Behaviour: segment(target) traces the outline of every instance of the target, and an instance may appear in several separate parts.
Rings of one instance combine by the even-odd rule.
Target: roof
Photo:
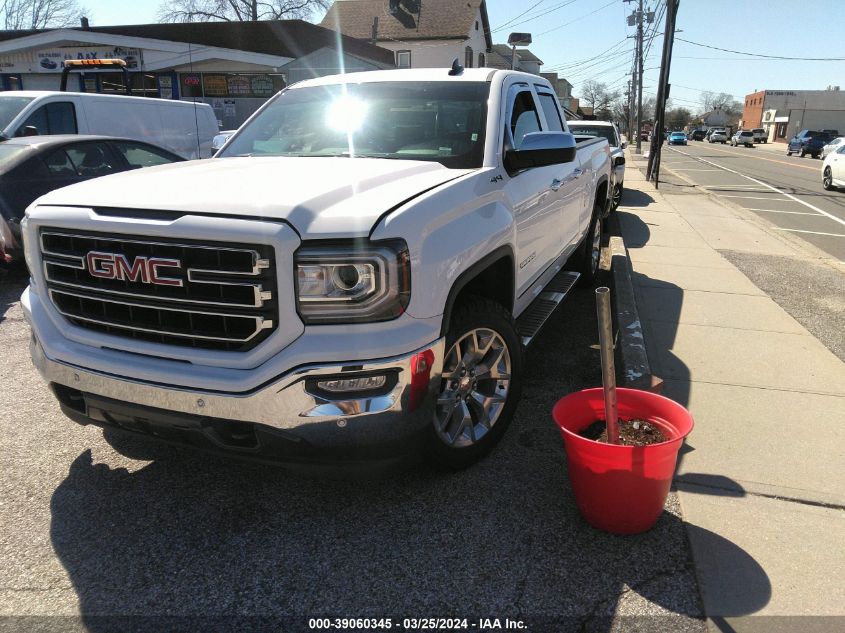
[[[153,144],[135,139],[131,139],[123,137],[100,135],[68,134],[63,134],[59,135],[37,135],[25,137],[16,137],[3,141],[3,146],[21,145],[37,149],[65,144],[71,142],[98,141],[124,141],[139,142],[150,145],[154,145]]]
[[[408,9],[416,3],[410,0],[399,0],[397,10],[391,15],[392,0],[336,0],[319,25],[326,28],[339,30],[345,35],[366,40],[371,40],[374,18],[378,18],[377,41],[396,41],[438,39],[456,39],[465,40],[473,29],[477,14],[480,9],[482,25],[488,48],[492,45],[489,23],[485,0],[416,0],[419,12]]]
[[[93,27],[89,28],[28,30],[24,31],[0,31],[0,41],[6,41],[55,30],[79,31],[79,41],[85,41],[84,32],[102,33],[196,44],[285,57],[298,58],[323,48],[337,48],[337,33],[333,30],[301,20],[271,20],[273,21],[171,23]],[[391,65],[395,64],[392,51],[343,35],[341,39],[342,46],[346,52],[354,56]]]
[[[496,71],[486,68],[467,68],[460,75],[450,76],[446,68],[414,68],[410,69],[400,69],[358,72],[345,75],[333,75],[311,79],[299,82],[291,86],[290,90],[319,85],[333,85],[344,81],[351,84],[358,83],[397,81],[418,82],[446,81],[451,82],[485,82],[491,80]],[[537,77],[523,73],[516,73],[524,77]]]

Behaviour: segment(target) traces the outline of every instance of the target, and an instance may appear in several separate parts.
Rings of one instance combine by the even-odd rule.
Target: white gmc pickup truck
[[[548,81],[531,73],[454,67],[450,69],[395,70],[319,78],[291,86],[266,103],[213,158],[109,176],[51,192],[30,205],[23,227],[31,283],[21,301],[32,329],[31,356],[69,417],[80,423],[120,429],[234,455],[301,466],[385,462],[426,452],[434,462],[459,469],[492,449],[513,417],[524,375],[523,350],[579,277],[589,283],[596,272],[611,171],[608,142],[597,137],[575,144]]]

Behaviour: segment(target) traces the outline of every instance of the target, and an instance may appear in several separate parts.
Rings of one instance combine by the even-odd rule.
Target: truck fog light
[[[334,379],[319,381],[316,383],[318,388],[327,392],[336,393],[358,392],[374,390],[382,388],[386,384],[387,378],[384,374],[383,375],[370,376],[342,379]]]

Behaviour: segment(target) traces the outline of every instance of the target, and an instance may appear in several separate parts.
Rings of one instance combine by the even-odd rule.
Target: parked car
[[[604,137],[577,141],[569,132],[550,82],[522,71],[458,68],[372,71],[298,81],[266,102],[212,160],[140,170],[52,191],[27,209],[25,244],[34,279],[20,303],[33,332],[32,357],[68,417],[85,424],[113,427],[240,457],[288,462],[382,463],[425,452],[437,464],[460,469],[480,459],[500,440],[513,416],[527,370],[523,351],[577,280],[591,285],[598,268],[604,215],[610,204],[610,148]],[[91,208],[120,210],[94,216]]]
[[[625,166],[624,148],[628,145],[621,137],[615,124],[608,121],[593,121],[574,120],[566,122],[570,132],[575,135],[577,140],[581,137],[596,137],[605,138],[610,145],[611,159],[613,170],[612,202],[610,211],[615,211],[620,203],[624,186]]]
[[[740,145],[744,145],[747,147],[753,147],[754,143],[754,133],[750,130],[737,130],[730,139],[730,144],[735,147]]]
[[[668,145],[687,145],[687,138],[685,133],[676,131],[671,133],[668,138]]]
[[[753,134],[755,143],[767,143],[768,137],[765,129],[761,128],[755,128],[751,130]]]
[[[845,187],[845,143],[841,143],[837,149],[829,154],[824,160],[822,168],[822,182],[825,190],[833,190],[840,187]]]
[[[177,154],[153,145],[129,139],[100,136],[74,135],[16,137],[0,144],[0,211],[10,230],[6,245],[7,254],[19,255],[21,248],[21,222],[27,206],[39,197],[55,189],[101,176],[145,167],[184,161]]]
[[[205,158],[212,156],[211,145],[213,136],[218,133],[218,124],[213,109],[207,104],[186,102],[175,100],[116,95],[63,92],[9,91],[0,93],[0,141],[21,136],[68,134],[94,134],[128,138],[161,146],[185,158]]]
[[[840,136],[830,140],[828,143],[826,143],[822,149],[821,158],[823,159],[827,157],[830,153],[835,151],[845,143],[845,136]]]
[[[802,130],[788,141],[787,156],[797,153],[803,158],[807,154],[811,154],[813,158],[820,158],[824,146],[831,138],[826,132],[807,130]]]
[[[212,141],[212,151],[216,152],[222,148],[231,136],[235,134],[236,130],[224,130],[215,135]]]
[[[695,141],[704,141],[706,134],[706,130],[698,129],[692,132],[690,138]]]
[[[724,144],[728,141],[727,132],[723,129],[715,129],[710,132],[708,139],[710,143],[714,143],[719,142]]]

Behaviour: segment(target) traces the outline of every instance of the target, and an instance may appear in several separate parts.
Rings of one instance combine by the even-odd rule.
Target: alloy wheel
[[[612,197],[612,210],[616,210],[621,202],[622,192],[622,185],[616,185],[613,190]]]
[[[825,190],[829,190],[833,188],[832,179],[832,173],[830,167],[824,169],[823,176],[823,186]]]
[[[436,402],[435,429],[439,438],[447,445],[453,447],[467,447],[477,444],[493,427],[499,418],[507,400],[511,379],[511,356],[504,338],[494,330],[487,328],[476,328],[461,336],[452,346],[445,358],[441,382],[441,389]]]
[[[591,272],[595,272],[599,265],[601,246],[602,226],[601,219],[597,217],[595,223],[592,239],[590,256],[591,260]]]

